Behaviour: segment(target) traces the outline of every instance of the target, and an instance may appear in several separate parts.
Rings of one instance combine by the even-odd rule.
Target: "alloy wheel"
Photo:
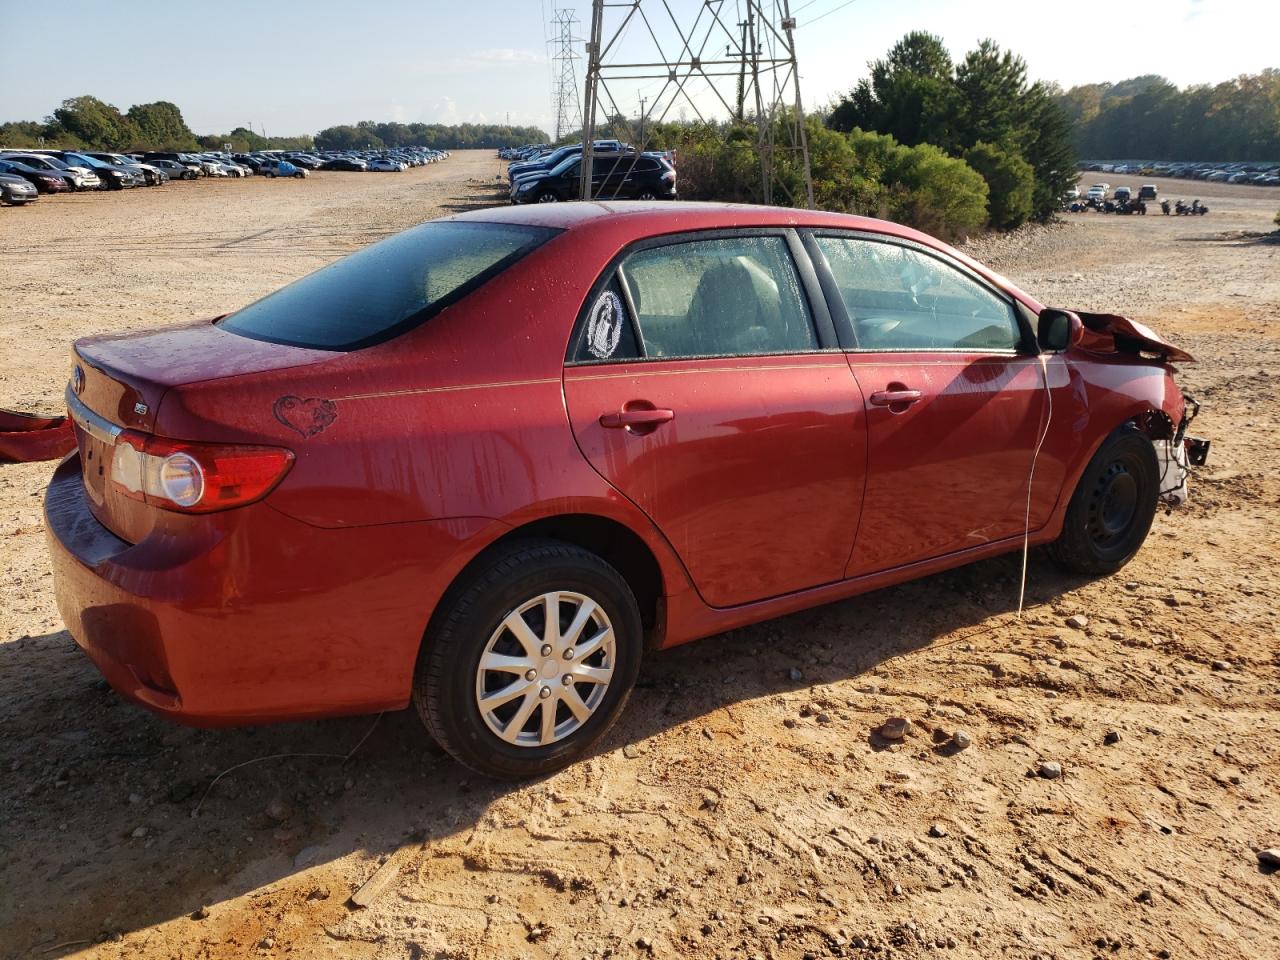
[[[566,591],[551,591],[533,598],[507,614],[490,637],[480,657],[475,676],[475,701],[486,726],[503,741],[521,747],[544,747],[572,735],[590,719],[605,698],[618,659],[612,623],[602,607],[584,594]]]

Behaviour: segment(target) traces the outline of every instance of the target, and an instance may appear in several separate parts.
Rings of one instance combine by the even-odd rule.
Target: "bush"
[[[846,136],[863,174],[878,181],[884,192],[883,214],[944,239],[959,239],[981,229],[987,222],[988,187],[982,176],[964,161],[949,156],[938,148],[928,144],[907,147],[897,143],[893,137],[855,129]]]
[[[1005,149],[986,142],[979,142],[964,153],[964,161],[984,178],[988,187],[988,219],[991,226],[1005,231],[1016,228],[1029,219],[1033,213],[1034,170],[1014,148]]]

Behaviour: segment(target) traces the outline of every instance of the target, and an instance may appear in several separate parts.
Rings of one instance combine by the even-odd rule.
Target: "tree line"
[[[1280,161],[1280,69],[1267,69],[1258,74],[1245,75],[1214,85],[1197,85],[1180,89],[1162,76],[1144,75],[1116,83],[1100,83],[1075,86],[1056,98],[1074,124],[1076,146],[1083,157],[1102,159],[1141,159],[1183,161]]]
[[[315,135],[268,137],[242,126],[227,133],[198,135],[190,129],[176,104],[166,101],[133,105],[126,112],[94,96],[85,95],[64,100],[44,121],[19,121],[0,124],[0,146],[63,149],[77,148],[107,151],[178,151],[221,150],[228,143],[235,152],[268,149],[377,149],[416,145],[440,149],[491,148],[529,142],[546,142],[548,134],[535,127],[467,123],[458,125],[361,122],[354,126],[331,127]]]

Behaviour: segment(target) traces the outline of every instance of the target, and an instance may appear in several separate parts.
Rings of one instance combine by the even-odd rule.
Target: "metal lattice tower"
[[[684,119],[688,110],[701,122],[731,119],[755,123],[760,161],[761,193],[765,203],[772,203],[779,188],[792,204],[814,205],[794,35],[796,23],[790,12],[790,0],[699,0],[696,10],[676,15],[669,0],[593,0],[583,104],[583,152],[581,198],[591,199],[591,155],[603,111],[613,136],[628,138],[640,151],[646,148],[643,131],[674,116]],[[798,197],[774,177],[780,158],[790,154],[803,172],[803,196]],[[632,125],[618,103],[634,101],[637,84],[643,94],[639,123]]]
[[[557,142],[570,131],[582,128],[582,115],[576,64],[581,58],[574,47],[582,38],[575,36],[575,27],[579,22],[572,10],[555,10],[552,19],[552,37],[549,43],[553,46],[552,63],[553,67],[554,135]]]

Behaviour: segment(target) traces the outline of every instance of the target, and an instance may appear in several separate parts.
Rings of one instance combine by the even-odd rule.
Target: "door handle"
[[[669,409],[638,408],[636,409],[626,409],[613,413],[603,414],[599,419],[601,426],[607,428],[654,427],[674,419],[674,411]]]
[[[922,397],[921,391],[913,389],[893,389],[874,392],[869,397],[871,404],[879,406],[892,406],[902,404],[911,404],[919,401]]]

